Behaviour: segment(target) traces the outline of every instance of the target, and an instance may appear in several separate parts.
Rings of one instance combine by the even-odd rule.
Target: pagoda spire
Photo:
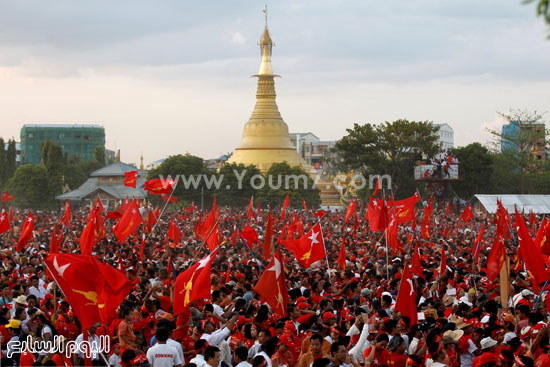
[[[261,76],[274,76],[272,67],[271,63],[271,59],[273,43],[271,38],[269,34],[268,25],[267,18],[268,20],[268,11],[267,4],[263,11],[265,14],[265,25],[263,34],[260,41],[260,47],[261,55],[262,59],[258,75]]]

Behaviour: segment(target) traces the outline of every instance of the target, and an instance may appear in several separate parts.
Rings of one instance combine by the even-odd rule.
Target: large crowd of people
[[[143,226],[123,244],[112,233],[112,220],[105,221],[106,235],[94,246],[92,255],[123,272],[132,283],[132,290],[118,307],[118,317],[109,324],[98,324],[83,330],[77,317],[53,279],[49,277],[44,261],[49,252],[53,229],[63,216],[62,212],[36,212],[33,237],[21,252],[16,252],[15,247],[26,211],[14,211],[13,229],[0,236],[0,338],[2,350],[1,366],[72,366],[105,365],[116,366],[258,367],[336,367],[429,366],[433,367],[550,366],[546,291],[535,285],[522,263],[516,263],[517,245],[514,239],[506,241],[506,251],[511,263],[504,263],[508,274],[505,285],[487,280],[487,257],[494,240],[495,227],[492,216],[478,215],[466,224],[455,214],[433,211],[431,239],[425,240],[419,236],[419,228],[412,228],[412,222],[400,225],[398,238],[405,251],[393,252],[386,242],[383,232],[370,232],[364,209],[358,208],[358,226],[344,224],[345,212],[330,212],[320,218],[301,210],[288,211],[285,220],[275,220],[273,246],[281,249],[289,302],[284,316],[276,313],[253,289],[271,259],[263,257],[261,248],[266,225],[267,208],[254,220],[248,220],[246,209],[220,208],[219,221],[223,241],[211,268],[211,297],[193,301],[183,313],[173,314],[175,277],[211,251],[195,237],[196,221],[207,212],[183,210],[165,213],[146,237],[143,257],[139,255]],[[305,269],[279,241],[287,236],[290,221],[298,237],[319,221],[322,225],[327,257]],[[416,244],[419,250],[423,276],[415,275],[412,280],[419,321],[415,323],[395,309],[404,268],[410,261]],[[108,335],[108,351],[89,356],[78,349],[68,356],[57,349],[36,352],[27,346],[16,351],[10,342],[28,340],[49,341],[58,346],[85,340],[99,342]],[[79,243],[89,210],[72,208],[70,227],[65,229],[58,251],[77,254],[80,250]],[[231,238],[235,228],[242,229],[246,223],[256,230],[260,240],[250,248],[239,237],[235,244]],[[166,235],[172,218],[182,231],[182,241],[173,244]],[[479,258],[474,262],[472,249],[481,225],[485,226]],[[345,271],[338,261],[343,237],[346,252]],[[441,272],[442,247],[446,265]],[[502,290],[506,287],[509,298],[502,299]]]

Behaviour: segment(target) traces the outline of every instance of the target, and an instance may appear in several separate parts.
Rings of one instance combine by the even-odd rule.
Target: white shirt
[[[165,344],[159,344],[157,343],[147,351],[147,358],[152,367],[172,367],[176,365],[181,365],[182,363],[179,358],[177,350],[173,347],[169,345]]]
[[[189,363],[193,363],[194,364],[198,367],[203,367],[207,364],[206,363],[204,359],[204,356],[200,354],[197,354],[196,356],[189,361]]]
[[[252,365],[246,361],[243,361],[241,362],[234,367],[252,367]]]
[[[248,358],[252,358],[251,359],[258,353],[261,346],[261,344],[256,340],[254,344],[253,344],[249,350],[248,357]]]
[[[226,327],[222,329],[216,330],[210,334],[203,334],[200,338],[206,340],[210,346],[218,346],[222,340],[226,339],[229,335],[230,334],[230,330]]]
[[[109,358],[109,360],[108,361],[110,366],[115,367],[121,367],[121,360],[120,356],[117,355],[113,353]]]
[[[39,288],[32,286],[29,289],[29,293],[30,295],[34,295],[39,301],[44,298],[45,294],[45,289],[44,292],[41,292]]]
[[[349,353],[354,359],[359,361],[362,366],[364,362],[364,352],[367,348],[371,346],[371,345],[367,338],[369,334],[368,329],[368,325],[364,323],[359,339],[354,347],[350,349]],[[352,336],[359,332],[357,327],[354,323],[346,335],[347,336]]]
[[[99,338],[98,336],[94,334],[95,335],[90,335],[86,340],[90,342],[91,347],[91,351],[100,351],[99,348],[100,347],[99,342]],[[82,343],[84,339],[84,334],[82,333],[76,338],[75,343],[77,345],[82,345]],[[78,350],[77,354],[79,358],[84,359],[85,358],[84,354],[80,349],[82,348],[78,348]],[[91,353],[92,360],[99,360],[100,356],[99,357],[99,353]],[[85,333],[88,335],[88,332]]]
[[[264,357],[267,363],[267,365],[268,367],[272,367],[272,365],[271,358],[264,352],[262,351],[255,355],[258,356],[260,355]]]
[[[178,354],[178,356],[182,362],[183,364],[184,359],[184,355],[181,344],[174,340],[170,338],[169,338],[166,343],[166,344],[175,348]]]
[[[222,307],[216,304],[213,304],[214,314],[218,316],[218,317],[222,317],[224,313],[224,311]]]

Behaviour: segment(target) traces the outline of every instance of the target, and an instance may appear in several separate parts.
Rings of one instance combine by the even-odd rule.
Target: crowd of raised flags
[[[210,210],[199,210],[194,204],[177,211],[170,208],[176,183],[150,179],[145,185],[150,194],[164,195],[162,208],[153,208],[137,200],[126,199],[115,211],[104,207],[99,197],[90,208],[77,209],[67,201],[60,212],[31,212],[10,207],[0,213],[1,294],[0,329],[3,365],[99,365],[130,366],[137,365],[206,367],[312,367],[431,366],[436,367],[505,366],[549,366],[548,295],[550,220],[519,208],[510,214],[499,201],[495,215],[474,214],[470,204],[464,208],[452,207],[450,203],[416,195],[400,200],[383,196],[377,188],[367,204],[353,200],[344,212],[330,212],[309,208],[304,199],[302,208],[292,208],[287,196],[280,209],[255,207],[253,197],[246,209],[219,207],[215,200]],[[95,340],[108,335],[110,349],[92,357],[75,351],[68,357],[56,351],[36,353],[10,350],[9,342],[29,338],[62,342]],[[125,184],[135,186],[136,174],[128,173]],[[14,198],[2,193],[4,203]]]

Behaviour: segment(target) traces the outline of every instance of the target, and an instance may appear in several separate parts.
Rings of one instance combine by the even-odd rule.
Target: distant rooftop
[[[22,127],[30,128],[28,127],[39,128],[102,128],[102,126],[95,124],[26,124]]]

